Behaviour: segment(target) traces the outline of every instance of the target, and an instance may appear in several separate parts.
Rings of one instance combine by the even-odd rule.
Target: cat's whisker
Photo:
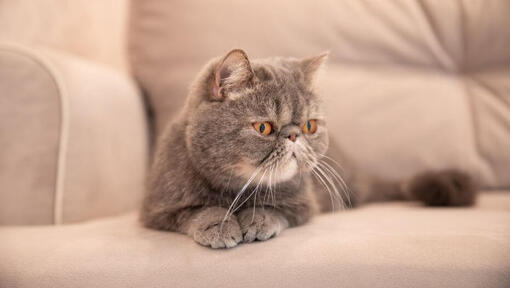
[[[338,200],[339,204],[340,202],[340,207],[345,207],[345,203],[343,198],[339,191],[338,190],[335,184],[335,179],[340,183],[342,182],[341,181],[337,179],[335,173],[334,173],[328,169],[326,169],[323,164],[322,166],[320,161],[318,161],[316,166],[315,167],[315,171],[320,174],[322,175],[324,181],[326,181],[333,190],[334,194]],[[330,173],[333,177],[333,180],[329,175]],[[343,188],[341,192],[344,192]]]
[[[344,167],[337,161],[331,157],[328,156],[324,154],[318,153],[316,153],[320,156],[325,159],[327,159],[334,163],[343,173],[345,171]]]
[[[275,164],[274,175],[274,183],[271,195],[272,195],[273,201],[273,205],[274,209],[276,207],[276,203],[275,190],[278,190],[277,186],[278,184],[277,175],[278,177],[278,167],[279,163],[277,160]]]
[[[233,166],[230,171],[230,175],[226,186],[226,189],[222,189],[221,194],[221,198],[224,199],[223,195],[226,190],[227,192],[230,186],[230,182],[233,174],[234,168]]]
[[[252,219],[251,222],[253,223],[255,217],[256,205],[257,199],[257,195],[259,192],[259,187],[261,183],[262,182],[266,172],[268,168],[266,168],[263,175],[262,176],[259,180],[259,181],[254,191],[255,191],[253,209]]]
[[[316,167],[317,172],[321,173],[323,176],[333,189],[335,194],[338,198],[341,207],[344,207],[344,200],[342,196],[338,190],[336,185],[335,184],[335,183],[328,174],[326,169],[323,169],[323,166],[319,165],[321,164],[320,161]]]
[[[335,204],[334,206],[334,201],[332,193],[329,187],[319,174],[312,168],[314,168],[313,165],[312,166],[308,160],[306,164],[309,165],[313,176],[319,181],[329,194],[331,203],[332,210],[334,210]]]
[[[310,171],[314,177],[315,177],[328,193],[331,201],[331,205],[333,208],[333,196],[327,183],[320,174],[316,171],[315,170],[315,166],[311,161],[307,160],[305,164],[307,165],[310,170]]]
[[[311,159],[314,161],[307,160],[312,170],[316,170],[316,174],[322,175],[322,180],[326,182],[327,186],[332,188],[336,198],[338,198],[343,208],[345,205],[344,198],[345,197],[351,206],[350,196],[350,192],[348,187],[344,180],[332,166],[324,160],[315,160],[321,158],[328,159],[331,161],[343,171],[342,167],[337,161],[330,157],[326,155],[316,152],[310,147],[301,143],[296,142],[299,147],[303,149],[308,153],[305,155],[307,159]],[[338,191],[336,182],[340,186],[342,194]],[[309,153],[312,157],[308,157]],[[344,197],[342,197],[343,193]],[[331,192],[330,195],[331,198]]]
[[[272,166],[271,175],[271,179],[269,183],[269,188],[271,200],[271,205],[273,208],[276,207],[275,196],[275,191],[277,167],[278,167],[278,162],[274,162],[276,163]]]
[[[239,205],[235,206],[235,207],[230,214],[231,215],[232,215],[248,201],[254,194],[258,189],[261,183],[261,182],[265,175],[267,171],[267,168],[265,168],[263,174],[259,180],[258,184],[257,185],[253,191],[249,194],[247,198],[242,201]]]
[[[249,179],[238,193],[228,208],[223,220],[222,220],[220,229],[222,229],[222,227],[225,221],[233,214],[232,210],[233,208],[239,200],[253,180],[256,178],[260,171],[261,171],[262,167],[257,167],[255,171],[252,174]]]
[[[256,191],[254,197],[254,198],[252,217],[251,223],[253,223],[253,222],[255,218],[256,205],[258,190],[258,184],[255,190]]]
[[[266,186],[265,184],[266,188],[264,192],[264,196],[262,206],[263,210],[266,203],[266,199],[268,198],[269,191],[270,193],[270,188],[271,184],[272,176],[273,165],[272,164],[269,168],[269,179],[267,184]]]
[[[341,187],[344,194],[345,195],[349,205],[350,206],[352,205],[350,197],[352,192],[349,187],[346,183],[343,178],[331,165],[324,161],[319,161],[319,164],[323,164],[322,165],[324,169],[329,171],[338,182]]]
[[[297,145],[301,148],[305,150],[306,154],[304,154],[307,159],[304,160],[310,161],[313,165],[312,166],[313,168],[316,164],[315,163],[317,158],[315,154],[316,154],[311,148],[302,144],[303,143],[296,142]],[[309,157],[309,153],[310,154],[315,157]]]
[[[298,186],[301,186],[302,176],[302,169],[300,165],[298,165],[299,171],[299,179]]]
[[[270,200],[271,202],[272,196],[272,188],[273,176],[275,165],[276,164],[272,164],[270,169],[269,178],[267,188],[268,203],[268,205]]]

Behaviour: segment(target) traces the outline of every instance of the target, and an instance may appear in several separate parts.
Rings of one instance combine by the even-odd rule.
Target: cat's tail
[[[329,147],[329,156],[322,160],[336,159],[332,165],[339,162],[349,168],[341,170],[341,175],[349,187],[348,191],[350,201],[344,201],[343,207],[358,206],[370,202],[390,201],[394,200],[413,201],[419,201],[428,206],[469,206],[475,203],[479,189],[478,178],[471,173],[457,169],[428,170],[399,181],[390,181],[386,179],[377,178],[365,173],[363,169],[358,169],[356,162],[351,159],[345,154],[338,144],[332,140]],[[335,210],[331,208],[328,194],[323,192],[318,193],[322,211],[328,211]],[[318,186],[317,191],[320,191],[320,186]]]
[[[419,201],[428,206],[470,206],[475,203],[479,189],[478,182],[473,176],[463,171],[455,169],[445,169],[447,170],[429,171],[423,172],[403,181],[385,181],[374,179],[357,179],[351,183],[353,190],[353,198],[356,205],[372,202],[394,200],[398,200]]]
[[[451,169],[447,170],[432,171],[421,173],[413,177],[401,187],[403,193],[412,200],[418,200],[429,206],[470,206],[475,203],[478,190],[479,190],[477,182],[474,177],[467,173],[456,169]]]

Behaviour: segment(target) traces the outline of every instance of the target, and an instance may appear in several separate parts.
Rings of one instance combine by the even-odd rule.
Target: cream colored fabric
[[[0,224],[46,224],[54,222],[54,208],[58,162],[58,155],[61,131],[60,126],[61,121],[59,88],[54,80],[53,76],[44,65],[30,55],[0,47],[0,220]]]
[[[1,102],[0,165],[0,224],[43,224],[76,222],[96,217],[114,215],[137,207],[143,193],[143,186],[148,155],[148,138],[144,105],[139,93],[132,80],[114,71],[63,53],[3,44],[0,48],[0,98]]]
[[[0,41],[11,41],[18,42],[31,46],[38,45],[66,51],[125,72],[128,68],[125,41],[126,40],[127,16],[129,0],[104,0],[100,1],[78,0],[47,0],[43,1],[21,0],[1,0],[0,5]]]
[[[148,230],[140,227],[134,214],[85,223],[55,227],[20,227],[0,228],[0,282],[6,287],[186,287],[416,287],[424,288],[429,287],[497,287],[506,288],[510,286],[510,193],[485,194],[476,208],[425,208],[409,203],[390,203],[373,205],[349,211],[319,216],[305,226],[286,230],[278,237],[269,241],[243,245],[230,250],[214,250],[200,246],[184,235]]]
[[[484,184],[491,187],[510,187],[510,153],[503,147],[510,147],[510,89],[504,90],[506,85],[503,81],[494,85],[503,90],[501,94],[487,92],[477,80],[475,75],[462,78],[453,75],[438,73],[411,67],[383,66],[370,68],[354,65],[336,65],[330,67],[322,76],[319,87],[324,92],[330,130],[334,131],[331,136],[345,156],[348,163],[372,175],[377,175],[386,179],[398,179],[402,177],[409,177],[420,171],[455,167],[464,169],[481,178]],[[510,71],[505,72],[510,80]]]
[[[331,50],[329,65],[319,86],[328,106],[328,121],[332,139],[339,143],[353,161],[349,163],[377,176],[399,178],[423,169],[450,167],[462,168],[480,176],[486,187],[510,187],[510,152],[510,97],[510,28],[510,2],[505,0],[421,1],[373,1],[369,0],[321,1],[308,0],[296,1],[216,1],[211,7],[198,0],[175,1],[147,0],[132,2],[130,43],[133,68],[155,111],[157,129],[161,130],[168,119],[179,110],[186,96],[188,86],[201,67],[209,58],[220,55],[234,47],[244,48],[251,57],[286,56],[304,57]]]

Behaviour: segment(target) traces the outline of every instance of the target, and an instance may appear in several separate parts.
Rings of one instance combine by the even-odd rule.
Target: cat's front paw
[[[278,235],[281,231],[288,227],[288,221],[280,213],[269,208],[265,209],[259,208],[247,208],[239,213],[238,217],[243,235],[244,242],[252,242],[255,240],[263,241]]]
[[[194,240],[203,246],[207,246],[213,248],[231,248],[237,246],[243,239],[242,234],[239,223],[235,218],[231,217],[231,218],[224,222],[216,220],[211,222],[204,225],[195,231],[193,235]]]

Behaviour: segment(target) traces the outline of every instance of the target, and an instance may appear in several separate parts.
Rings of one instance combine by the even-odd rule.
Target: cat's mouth
[[[256,183],[263,183],[267,185],[287,181],[302,171],[307,171],[308,167],[307,162],[307,158],[298,146],[282,146],[272,151],[260,161],[258,165],[252,165],[247,157],[236,166],[241,169],[236,169],[242,177],[248,181],[251,179]]]

